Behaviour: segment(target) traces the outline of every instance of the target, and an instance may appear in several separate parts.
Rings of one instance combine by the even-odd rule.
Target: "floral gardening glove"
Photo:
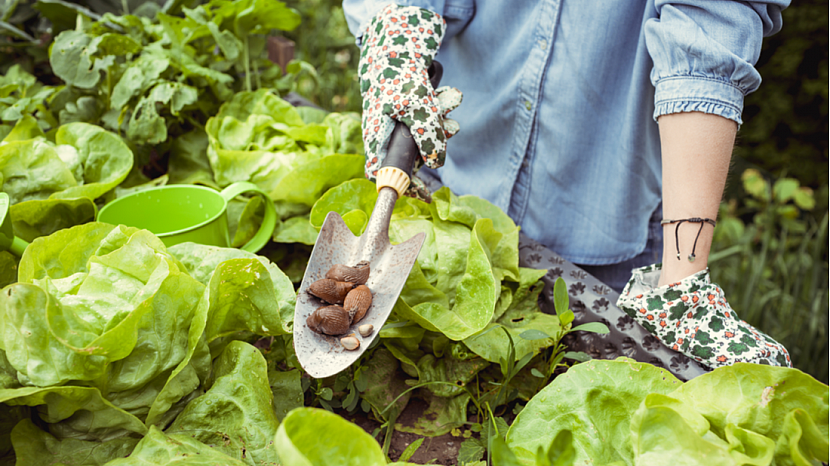
[[[659,338],[668,346],[711,368],[743,362],[792,367],[789,355],[784,346],[762,333],[738,317],[726,301],[722,289],[710,281],[708,268],[679,282],[656,288],[660,275],[660,264],[632,270],[631,278],[618,300],[617,305],[646,329]]]
[[[367,162],[365,168],[366,177],[373,180],[385,157],[388,143],[397,119],[407,126],[420,150],[422,160],[417,160],[413,173],[423,164],[431,168],[442,167],[446,156],[446,140],[460,130],[456,121],[443,117],[460,104],[463,95],[456,89],[444,86],[435,91],[428,79],[427,70],[439,48],[445,29],[445,22],[441,16],[426,9],[388,4],[371,22],[366,31],[359,66],[361,92],[363,97],[363,136]],[[422,182],[413,177],[407,195],[423,198],[429,194]]]

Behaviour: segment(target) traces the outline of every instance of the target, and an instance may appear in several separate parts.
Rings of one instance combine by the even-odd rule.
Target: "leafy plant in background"
[[[314,64],[317,73],[298,76],[297,88],[298,92],[309,98],[316,104],[330,111],[339,112],[360,112],[362,99],[359,91],[357,71],[359,56],[359,50],[351,33],[348,29],[342,7],[341,1],[323,0],[288,0],[288,4],[298,10],[303,19],[303,27],[284,34],[296,43],[296,55],[298,59]]]
[[[742,174],[742,185],[748,196],[742,203],[734,202],[723,204],[710,259],[713,280],[721,284],[729,295],[729,300],[742,319],[766,331],[788,348],[794,365],[826,382],[828,378],[828,276],[827,247],[828,213],[824,212],[819,222],[813,214],[815,203],[813,191],[792,178],[780,178],[770,183],[756,170],[749,169]]]

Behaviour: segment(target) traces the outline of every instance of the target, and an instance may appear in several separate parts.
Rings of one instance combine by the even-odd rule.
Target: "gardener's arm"
[[[694,112],[661,115],[658,120],[661,139],[662,152],[663,218],[668,219],[705,218],[716,219],[726,179],[738,125],[733,121],[717,115]],[[714,230],[712,225],[704,223],[702,232],[698,223],[664,224],[663,229],[664,241],[662,274],[659,282],[660,286],[676,282],[706,268]],[[676,228],[679,240],[680,260],[677,259]],[[689,262],[688,257],[694,248],[695,262]]]

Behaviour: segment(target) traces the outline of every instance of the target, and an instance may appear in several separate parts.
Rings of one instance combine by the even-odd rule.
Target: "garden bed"
[[[325,215],[337,211],[356,235],[364,229],[377,197],[375,185],[364,178],[360,117],[292,105],[281,97],[296,89],[298,75],[314,75],[309,64],[293,60],[282,69],[265,59],[267,36],[298,26],[299,15],[278,2],[219,0],[187,10],[180,1],[146,5],[130,14],[100,15],[79,5],[53,0],[21,2],[5,52],[18,54],[0,82],[0,188],[10,198],[9,218],[14,235],[30,243],[22,258],[0,250],[0,447],[0,460],[20,464],[133,464],[138,462],[205,461],[221,464],[334,464],[346,456],[368,466],[402,458],[414,463],[461,464],[535,464],[535,454],[632,463],[671,448],[671,455],[752,450],[784,464],[795,454],[826,460],[828,388],[800,371],[743,364],[710,372],[659,342],[614,305],[617,294],[591,276],[525,236],[507,215],[485,200],[435,187],[432,205],[404,197],[396,205],[389,234],[396,243],[423,231],[428,237],[390,318],[366,353],[342,374],[322,380],[305,375],[293,351],[292,332],[296,291]],[[194,184],[220,189],[239,181],[254,183],[269,199],[239,196],[228,203],[230,247],[184,243],[168,247],[150,231],[95,222],[97,212],[115,198],[169,184]],[[265,202],[272,202],[279,218],[268,245],[256,254],[241,251],[262,222]],[[679,441],[634,443],[632,431],[641,439],[672,435]]]

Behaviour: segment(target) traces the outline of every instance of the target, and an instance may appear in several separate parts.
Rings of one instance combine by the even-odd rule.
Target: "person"
[[[381,164],[395,119],[407,125],[420,149],[424,167],[417,176],[434,176],[457,193],[481,196],[501,208],[530,236],[622,293],[618,305],[668,345],[711,367],[745,361],[790,366],[787,349],[738,319],[726,301],[722,290],[708,278],[708,255],[745,96],[757,89],[762,79],[755,68],[762,38],[781,29],[781,12],[789,0],[743,1],[669,0],[611,1],[542,0],[514,2],[488,2],[473,0],[413,0],[409,1],[343,0],[346,19],[361,48],[359,72],[363,104],[363,126],[367,177],[372,178]],[[425,72],[434,58],[444,65],[443,83],[459,88],[432,88]],[[415,178],[409,192],[426,195]]]

